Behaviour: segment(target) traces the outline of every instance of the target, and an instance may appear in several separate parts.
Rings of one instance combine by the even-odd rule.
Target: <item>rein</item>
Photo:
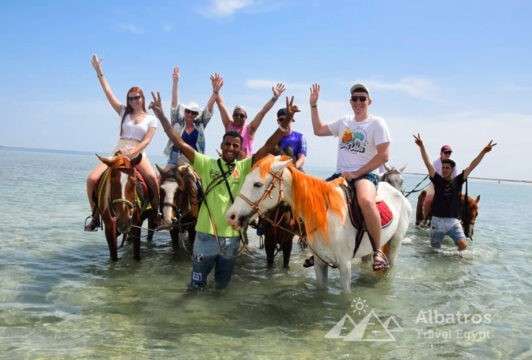
[[[405,197],[408,197],[410,194],[422,191],[424,187],[418,189],[418,186],[422,184],[429,176],[428,173],[413,189],[405,194]]]

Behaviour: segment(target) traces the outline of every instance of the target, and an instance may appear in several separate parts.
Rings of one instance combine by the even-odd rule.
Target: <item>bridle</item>
[[[256,214],[257,214],[273,223],[259,207],[262,202],[268,197],[273,200],[272,194],[271,194],[274,189],[277,182],[279,182],[279,196],[277,202],[277,206],[283,201],[284,197],[284,193],[282,177],[285,168],[275,173],[270,170],[268,174],[272,175],[272,179],[265,190],[262,196],[255,202],[253,202],[241,193],[241,192],[237,195],[248,204],[252,209],[250,216],[251,217]]]
[[[131,201],[127,199],[123,198],[115,198],[113,199],[111,195],[109,200],[110,206],[110,211],[112,215],[113,218],[117,218],[116,213],[115,205],[118,204],[123,204],[127,205],[132,210],[135,206],[134,202],[136,202],[136,180],[135,182],[135,198]],[[120,168],[113,169],[122,172],[126,172],[130,177],[130,171],[136,171],[132,168],[118,167]]]
[[[177,205],[173,203],[165,202],[164,201],[160,203],[160,210],[162,214],[165,207],[170,207],[175,212],[176,216],[172,221],[171,229],[186,229],[196,223],[194,220],[186,222],[181,221],[185,216],[192,212],[192,207],[190,203],[190,198],[185,199],[184,192],[183,191],[175,190],[180,192],[179,196],[177,200]],[[169,181],[178,183],[178,180],[176,176],[166,177],[165,181]],[[183,207],[183,203],[187,200],[187,206],[185,211],[182,211]]]

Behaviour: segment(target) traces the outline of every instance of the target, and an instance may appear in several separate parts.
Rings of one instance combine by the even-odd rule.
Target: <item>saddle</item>
[[[143,210],[149,208],[151,204],[148,199],[151,199],[153,195],[151,190],[148,186],[141,173],[135,168],[135,172],[137,177],[137,196],[139,203],[139,207]],[[109,175],[109,169],[107,169],[99,178],[95,183],[94,189],[92,195],[93,200],[95,201],[96,205],[95,209],[99,206],[99,195],[102,192],[105,181]]]
[[[356,237],[356,242],[353,254],[354,257],[360,245],[363,236],[366,231],[365,223],[356,195],[356,191],[351,182],[347,185],[341,185],[345,193],[347,201],[349,216],[353,225],[358,231]],[[387,227],[393,221],[393,214],[387,204],[384,200],[377,200],[376,203],[380,216],[381,224],[381,228]],[[373,240],[370,235],[370,241],[374,251],[377,251]]]

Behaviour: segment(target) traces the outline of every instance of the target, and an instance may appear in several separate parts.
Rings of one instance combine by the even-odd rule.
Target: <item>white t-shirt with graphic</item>
[[[337,173],[341,173],[344,171],[356,171],[369,162],[377,153],[377,145],[390,142],[391,138],[388,128],[385,122],[382,118],[370,115],[364,121],[355,121],[354,115],[347,115],[334,122],[327,125],[331,133],[338,138]],[[372,172],[378,174],[382,173],[381,169],[377,169]]]

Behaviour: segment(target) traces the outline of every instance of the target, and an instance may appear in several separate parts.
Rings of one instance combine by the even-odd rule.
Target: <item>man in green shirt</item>
[[[163,112],[160,95],[152,93],[153,100],[149,106],[160,121],[165,132],[176,148],[184,154],[201,177],[205,196],[199,212],[193,254],[193,261],[190,288],[195,289],[204,289],[207,284],[207,276],[215,267],[215,280],[217,288],[224,288],[229,284],[236,260],[236,256],[240,245],[240,233],[228,226],[225,214],[242,187],[245,177],[249,172],[253,164],[270,153],[286,133],[289,124],[292,120],[295,112],[299,111],[297,106],[293,105],[293,96],[289,103],[287,97],[287,115],[283,121],[262,147],[253,156],[237,161],[242,145],[242,137],[238,132],[230,131],[224,134],[221,146],[221,159],[211,158],[196,151],[183,140],[178,132],[173,128]]]

